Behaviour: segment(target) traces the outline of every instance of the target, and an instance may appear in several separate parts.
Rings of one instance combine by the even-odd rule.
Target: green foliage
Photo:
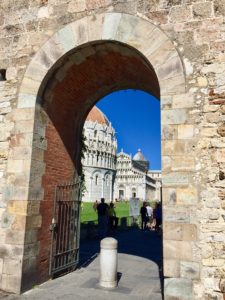
[[[81,195],[83,196],[85,191],[86,191],[85,180],[85,176],[83,171],[83,167],[81,163],[80,175],[81,183],[80,187],[81,191]],[[85,153],[87,150],[87,145],[85,144],[86,138],[84,135],[84,132],[82,132],[81,139],[80,144],[81,142],[81,159],[84,159],[85,155]]]

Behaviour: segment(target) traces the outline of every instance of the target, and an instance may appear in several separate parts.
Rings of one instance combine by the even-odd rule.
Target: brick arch
[[[164,32],[150,22],[135,16],[122,13],[108,13],[95,16],[86,17],[67,25],[54,34],[41,48],[36,54],[30,63],[25,73],[21,86],[18,101],[18,107],[23,107],[25,101],[27,107],[34,107],[36,102],[38,93],[40,93],[40,88],[50,68],[57,66],[57,62],[67,53],[75,48],[86,43],[95,41],[108,40],[119,41],[136,49],[146,57],[153,67],[158,79],[160,87],[160,95],[163,96],[170,94],[185,93],[185,71],[182,62],[174,45]]]

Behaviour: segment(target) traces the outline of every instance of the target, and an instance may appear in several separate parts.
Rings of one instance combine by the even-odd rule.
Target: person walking
[[[149,225],[150,228],[151,226],[151,225],[153,217],[153,209],[149,204],[149,202],[146,207],[147,211],[148,219],[148,221],[147,221]]]
[[[98,219],[98,225],[99,237],[101,238],[105,238],[107,236],[108,218],[108,204],[105,203],[105,199],[103,198],[101,198],[101,200],[100,205],[99,203],[97,207]]]
[[[156,224],[155,228],[158,233],[161,234],[162,217],[162,210],[161,203],[157,203],[155,214],[156,222]]]
[[[108,213],[109,229],[112,233],[113,232],[117,229],[118,223],[118,217],[116,217],[116,214],[114,204],[115,203],[111,202],[108,209]]]
[[[143,202],[143,204],[140,210],[141,218],[141,228],[143,230],[141,231],[146,230],[147,220],[148,215],[147,214],[146,202]]]

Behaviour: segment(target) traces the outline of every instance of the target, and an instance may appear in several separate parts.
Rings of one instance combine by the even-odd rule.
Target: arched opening
[[[80,161],[83,141],[81,133],[86,116],[97,101],[111,92],[123,89],[138,89],[148,92],[162,101],[162,124],[169,124],[169,128],[161,128],[166,139],[175,140],[171,124],[183,124],[187,119],[187,113],[185,109],[171,109],[171,102],[175,96],[179,98],[185,91],[185,75],[181,59],[173,44],[161,30],[149,22],[127,14],[108,13],[81,19],[62,28],[41,48],[33,58],[26,71],[19,93],[17,106],[18,112],[26,114],[26,128],[21,129],[20,133],[11,139],[11,144],[14,148],[15,139],[20,139],[20,146],[29,145],[32,155],[26,157],[26,163],[23,170],[15,174],[15,178],[27,175],[20,197],[24,200],[18,205],[27,207],[26,224],[23,229],[25,233],[24,245],[20,246],[23,256],[22,284],[19,282],[14,290],[26,289],[38,281],[43,281],[48,278],[49,256],[49,246],[51,242],[51,233],[47,231],[52,220],[52,210],[54,194],[53,187],[64,178],[72,178],[75,174],[80,172]],[[167,235],[165,243],[168,266],[175,263],[168,250],[173,243],[171,236]],[[167,143],[169,155],[181,154],[180,149],[175,143]],[[165,184],[169,187],[174,184],[173,169],[170,173],[164,168],[164,174],[168,175]],[[173,211],[173,207],[167,215],[167,222],[170,226]],[[170,277],[175,278],[179,276],[169,269],[166,274]],[[185,175],[180,182],[184,185],[188,185]],[[15,119],[15,127],[25,117]],[[183,236],[179,242],[180,247],[188,242],[183,243]],[[89,178],[94,186],[94,176]],[[14,161],[10,157],[8,165]]]
[[[46,228],[50,228],[52,217],[52,211],[54,195],[54,186],[61,182],[72,179],[75,173],[79,174],[81,169],[81,141],[83,125],[87,115],[95,103],[104,96],[113,91],[129,88],[145,90],[159,98],[159,85],[157,77],[150,63],[138,51],[131,47],[118,42],[108,41],[102,41],[87,44],[75,49],[60,59],[54,67],[49,72],[40,90],[39,99],[41,99],[36,107],[35,128],[42,130],[41,138],[47,145],[41,149],[35,149],[34,153],[38,152],[43,154],[43,163],[45,166],[42,176],[42,180],[37,188],[43,191],[43,198],[40,204],[40,209],[42,217],[42,223],[41,227],[38,231],[38,239],[40,243],[40,248],[38,256],[38,270],[40,282],[48,277],[47,270],[49,263],[49,248],[51,241],[51,234],[46,234]],[[99,189],[103,188],[103,196],[106,177],[102,176],[102,183],[100,174],[95,174],[92,189]],[[34,158],[32,166],[34,168],[37,161]],[[98,161],[93,161],[94,166]]]

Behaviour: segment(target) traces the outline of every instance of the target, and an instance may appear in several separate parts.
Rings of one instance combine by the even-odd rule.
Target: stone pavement
[[[110,290],[100,288],[98,284],[99,272],[99,240],[86,241],[81,244],[80,256],[81,264],[79,268],[75,271],[62,277],[47,282],[27,292],[20,296],[8,296],[6,300],[23,300],[27,299],[32,300],[71,299],[91,299],[96,300],[100,299],[139,300],[145,299],[158,300],[162,300],[161,289],[161,285],[159,273],[161,256],[161,240],[155,232],[142,232],[139,230],[132,230],[119,233],[115,237],[118,241],[119,246],[118,251],[118,288]]]

